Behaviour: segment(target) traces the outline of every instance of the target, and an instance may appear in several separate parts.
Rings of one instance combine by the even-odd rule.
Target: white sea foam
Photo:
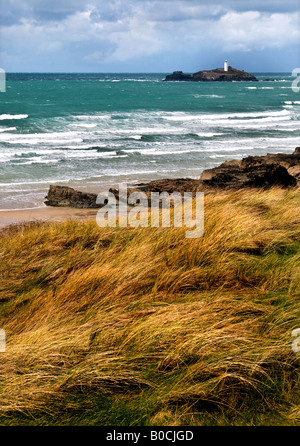
[[[30,146],[34,145],[38,145],[42,143],[47,144],[51,144],[53,147],[53,145],[57,147],[64,147],[66,143],[80,143],[84,141],[80,138],[66,138],[62,141],[63,140],[53,140],[44,138],[44,139],[37,137],[26,138],[26,135],[17,135],[19,136],[13,139],[11,138],[3,138],[1,137],[5,134],[1,134],[0,137],[0,141],[10,144],[15,144],[30,145]]]
[[[213,159],[222,158],[227,159],[228,157],[229,156],[225,153],[221,154],[219,154],[209,155],[209,158]],[[242,153],[244,154],[240,154],[239,157],[242,158],[240,157],[245,157],[249,155],[249,153]]]
[[[96,128],[97,126],[97,124],[95,123],[73,123],[72,125],[73,127],[88,128]]]
[[[0,133],[12,131],[16,130],[16,127],[9,127],[5,128],[0,128]]]
[[[200,98],[204,97],[211,98],[217,98],[222,99],[226,97],[222,95],[210,94],[193,94],[192,96],[196,98]]]
[[[139,132],[143,134],[143,135],[152,134],[159,134],[157,135],[163,134],[174,133],[181,134],[187,130],[185,128],[173,127],[175,128],[168,127],[168,128],[164,126],[165,127],[159,126],[161,127],[154,126],[156,127],[140,127],[138,128]],[[133,134],[131,133],[136,134],[137,128],[131,129],[127,129],[123,128],[121,129],[113,129],[103,130],[104,133],[109,132],[107,133],[124,134],[124,135]],[[133,137],[130,135],[131,139]]]
[[[200,132],[196,134],[200,137],[208,137],[221,136],[225,134],[226,133],[222,133],[218,132],[220,133],[208,132]]]
[[[15,120],[24,119],[28,118],[28,115],[26,114],[13,115],[9,114],[1,114],[0,116],[0,120]]]
[[[205,121],[220,120],[218,121],[230,120],[234,118],[242,119],[247,118],[265,118],[263,117],[275,118],[285,116],[290,116],[289,112],[285,110],[272,110],[274,111],[268,110],[270,111],[256,112],[244,112],[236,113],[238,112],[228,113],[222,113],[214,114],[216,113],[206,114],[188,114],[180,112],[175,112],[172,114],[163,116],[164,119],[172,121],[196,121],[198,120]]]
[[[124,79],[123,80],[123,81],[127,81],[140,82],[160,82],[156,80],[140,79],[126,78]]]
[[[164,150],[150,149],[146,149],[141,151],[141,155],[152,155],[156,156],[175,155],[177,156],[181,154],[185,154],[213,152],[219,151],[230,152],[240,151],[240,146],[232,147],[228,147],[228,142],[226,147],[218,147],[216,150],[216,147],[212,148],[202,148],[182,150],[176,150],[168,149]]]
[[[60,160],[52,159],[48,159],[34,158],[32,159],[20,162],[18,162],[18,165],[24,165],[41,164],[49,164],[58,163],[59,161]]]
[[[83,120],[92,120],[90,119],[99,120],[110,119],[112,115],[108,114],[104,114],[100,115],[98,114],[95,114],[91,115],[78,115],[74,116],[74,119]]]
[[[84,158],[84,160],[89,160],[97,158],[111,158],[117,155],[117,152],[113,151],[107,152],[100,152],[96,151],[94,152],[90,152],[89,151],[88,156],[86,151],[80,152],[82,151],[76,151],[72,153],[72,151],[69,151],[66,157],[71,159],[73,158],[75,159]]]
[[[24,134],[0,133],[0,142],[3,142],[13,144],[27,144],[34,145],[44,143],[49,144],[53,144],[57,145],[64,144],[68,142],[82,142],[82,138],[78,132],[68,131],[70,132],[56,132],[40,133]]]
[[[273,126],[279,126],[283,123],[291,122],[291,126],[299,129],[299,121],[291,120],[291,115],[289,110],[283,110],[278,114],[270,115],[262,114],[258,116],[252,115],[248,114],[248,120],[245,115],[240,116],[236,115],[206,115],[190,116],[188,120],[189,121],[199,128],[199,126],[205,129],[211,128],[226,129],[242,128],[246,129],[257,128],[261,129],[265,128],[269,128]],[[175,120],[179,121],[182,119],[177,117],[175,118],[171,117],[171,120]],[[192,132],[199,133],[196,131],[191,129]]]

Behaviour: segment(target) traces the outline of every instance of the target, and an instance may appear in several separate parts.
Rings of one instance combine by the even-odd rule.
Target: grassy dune
[[[299,294],[300,286],[300,209],[299,190],[274,189],[208,195],[205,200],[205,234],[200,239],[186,239],[184,228],[99,228],[95,222],[34,223],[4,230],[0,237],[0,327],[5,329],[7,336],[7,352],[0,354],[0,424],[67,425],[299,425],[299,354],[291,350],[291,331],[300,326]]]

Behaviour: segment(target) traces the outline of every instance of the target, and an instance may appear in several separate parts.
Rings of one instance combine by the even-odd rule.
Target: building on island
[[[214,81],[224,81],[228,82],[247,81],[258,81],[254,75],[248,73],[243,70],[239,70],[228,65],[228,61],[227,58],[224,62],[224,67],[210,70],[202,70],[192,74],[186,73],[181,72],[183,71],[175,71],[171,74],[166,76],[165,81],[191,81],[196,82],[203,81],[201,82]]]

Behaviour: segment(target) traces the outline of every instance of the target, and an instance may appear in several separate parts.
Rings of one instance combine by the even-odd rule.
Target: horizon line
[[[127,71],[85,71],[5,71],[7,75],[8,74],[165,74],[170,72],[168,71]],[[258,73],[282,73],[286,74],[292,72],[292,70],[284,71],[258,71],[254,70],[251,72]],[[193,73],[188,71],[187,71],[186,73]]]

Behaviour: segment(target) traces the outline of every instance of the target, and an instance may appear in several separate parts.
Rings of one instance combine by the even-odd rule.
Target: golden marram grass
[[[274,188],[269,190],[249,190],[208,195],[205,199],[205,233],[200,239],[186,239],[184,228],[100,228],[93,222],[35,223],[5,229],[1,235],[0,326],[7,334],[6,353],[1,353],[0,374],[0,424],[210,425],[299,424],[299,355],[291,350],[291,331],[300,326],[299,312],[300,222],[299,189],[285,190]]]

